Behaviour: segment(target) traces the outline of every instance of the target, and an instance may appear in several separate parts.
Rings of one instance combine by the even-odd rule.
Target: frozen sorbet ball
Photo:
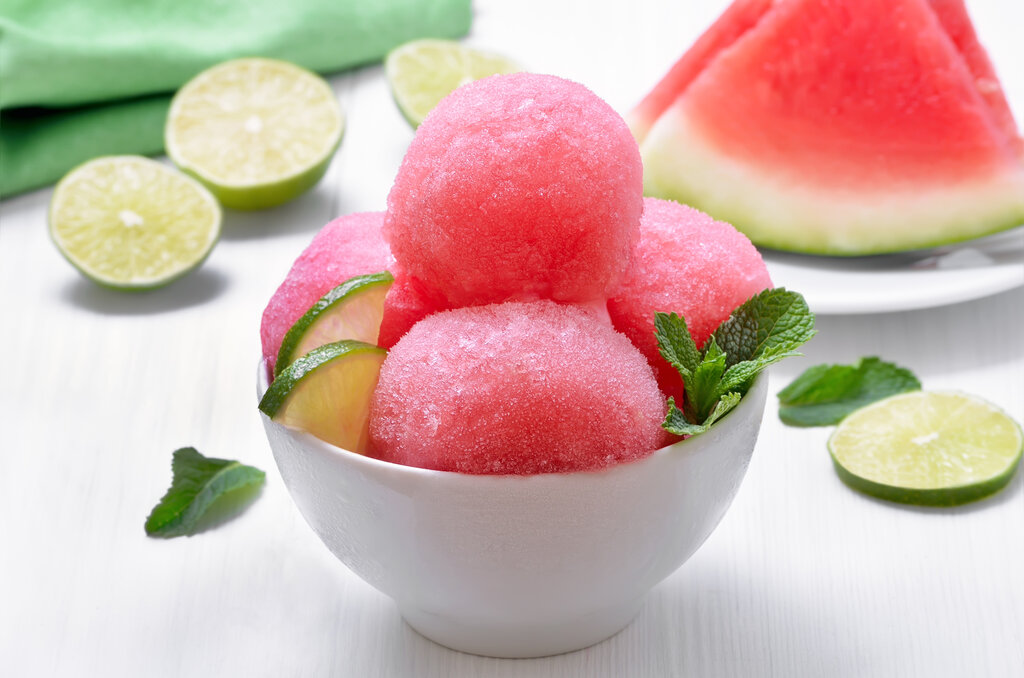
[[[418,467],[475,474],[531,474],[599,469],[646,456],[663,443],[662,421],[667,407],[648,363],[628,339],[584,309],[547,301],[534,301],[468,307],[436,313],[416,324],[391,350],[383,365],[371,405],[370,432],[376,455],[385,460]]]
[[[679,397],[682,389],[681,377],[659,354],[654,334],[654,313],[659,312],[674,312],[685,318],[694,341],[700,347],[735,308],[757,293],[772,286],[767,269],[759,253],[746,236],[727,223],[716,221],[702,212],[675,202],[645,198],[640,235],[622,286],[609,301],[608,309],[614,326],[632,340],[654,366],[661,386],[666,393]]]
[[[426,117],[409,147],[388,198],[388,209],[384,231],[396,258],[411,275],[436,287],[452,307],[516,300],[549,299],[578,302],[607,297],[621,278],[637,235],[642,203],[642,169],[638,148],[624,121],[610,106],[582,85],[552,76],[522,73],[489,77],[457,88]]]
[[[271,298],[263,313],[261,324],[261,337],[264,359],[268,362],[272,372],[283,337],[294,323],[325,293],[354,276],[381,272],[392,268],[393,262],[388,246],[381,234],[384,212],[354,213],[335,219],[322,228],[293,264],[285,279]]]

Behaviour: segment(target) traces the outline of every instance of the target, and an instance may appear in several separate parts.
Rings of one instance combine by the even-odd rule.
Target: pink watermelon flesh
[[[581,85],[552,76],[522,73],[489,77],[463,86],[447,97],[426,117],[409,147],[390,193],[384,232],[399,263],[410,274],[439,290],[451,306],[546,298],[561,301],[585,302],[606,297],[621,278],[636,236],[642,204],[642,169],[638,148],[623,119],[609,105]]]
[[[1024,145],[993,67],[977,36],[962,0],[870,0],[827,3],[822,0],[736,0],[692,46],[630,114],[631,125],[639,139],[716,59],[734,44],[747,55],[726,72],[710,74],[707,78],[726,85],[711,86],[720,96],[706,100],[700,110],[710,119],[712,131],[721,131],[713,117],[733,111],[744,81],[753,82],[762,60],[776,99],[762,102],[763,110],[741,112],[728,117],[747,119],[745,115],[767,115],[767,121],[793,120],[787,139],[810,138],[823,127],[829,132],[841,118],[853,117],[856,122],[827,135],[839,138],[838,144],[813,155],[807,164],[794,157],[800,172],[823,155],[849,151],[852,134],[871,139],[873,130],[884,134],[871,145],[858,144],[861,155],[849,155],[841,167],[876,159],[876,147],[891,149],[910,133],[905,156],[925,167],[941,155],[947,165],[963,169],[955,148],[935,149],[936,136],[955,131],[972,139],[964,142],[982,156],[994,152],[997,165],[1006,158],[1000,136],[1015,156],[1024,153]],[[734,128],[720,133],[750,158],[772,150],[765,164],[777,167],[778,158],[799,155],[782,143],[749,146],[747,137]],[[770,26],[753,32],[750,45],[739,40],[768,15]],[[915,111],[912,121],[899,113],[921,103],[927,104],[929,111]],[[977,116],[989,119],[998,131],[991,139],[991,130],[971,119]],[[803,131],[808,121],[817,121],[820,128]],[[794,90],[811,92],[785,101]],[[810,110],[801,107],[809,103],[819,108]],[[813,90],[823,82],[829,88]],[[893,16],[883,14],[891,6]],[[837,66],[842,73],[829,74]]]
[[[650,128],[661,115],[720,52],[731,45],[757,22],[772,6],[772,0],[737,0],[707,29],[628,116],[629,125],[637,141],[642,141]]]
[[[696,344],[702,346],[718,326],[727,319],[733,310],[749,298],[772,285],[767,269],[758,251],[744,235],[728,224],[718,221],[699,211],[673,202],[647,198],[641,223],[641,234],[623,284],[607,305],[613,326],[628,337],[654,367],[661,389],[678,400],[682,395],[682,381],[677,371],[660,356],[654,334],[654,313],[659,312],[675,312],[685,319]]]
[[[817,0],[792,0],[777,5],[758,25],[704,71],[679,102],[691,122],[709,143],[731,158],[801,181],[852,191],[919,185],[923,182],[955,182],[966,173],[989,175],[1015,161],[1007,138],[996,125],[986,100],[981,96],[963,60],[941,27],[932,9],[922,0],[864,0],[834,4]]]
[[[980,43],[962,0],[929,0],[930,5],[946,33],[960,54],[975,81],[976,89],[987,105],[994,123],[1003,133],[1011,145],[1020,155],[1024,156],[1024,140],[1020,137],[1011,111],[992,64],[984,48]]]
[[[281,343],[288,330],[325,293],[354,276],[381,272],[392,268],[394,263],[388,247],[381,234],[384,214],[380,212],[352,214],[335,219],[323,227],[295,261],[285,279],[271,298],[263,313],[261,325],[261,338],[264,358],[272,374]]]
[[[628,339],[580,308],[542,300],[470,307],[436,313],[416,324],[388,353],[371,405],[370,430],[375,455],[384,460],[418,467],[475,474],[529,474],[594,470],[647,456],[667,439],[661,425],[666,406],[648,363]]]

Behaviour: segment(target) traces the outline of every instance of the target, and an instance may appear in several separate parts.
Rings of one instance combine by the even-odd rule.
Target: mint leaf
[[[730,317],[713,333],[712,339],[732,348],[727,361],[728,367],[719,386],[719,394],[734,392],[746,393],[755,376],[768,366],[788,357],[802,355],[795,350],[815,335],[814,318],[801,294],[779,288],[762,291],[736,309]]]
[[[728,356],[727,367],[746,361],[755,361],[762,356],[770,358],[769,364],[785,357],[814,336],[814,317],[801,294],[781,288],[765,290],[749,299],[732,312],[730,317],[715,330],[713,336]]]
[[[757,374],[770,365],[789,357],[796,357],[802,355],[798,351],[773,349],[758,356],[753,360],[747,360],[736,363],[726,370],[719,387],[721,393],[736,391],[743,393],[747,391]]]
[[[674,313],[655,313],[655,322],[656,338],[661,355],[686,378],[688,374],[692,374],[701,362],[702,357],[691,336],[684,318]]]
[[[864,357],[856,365],[817,365],[807,369],[790,384],[777,394],[780,402],[779,417],[785,423],[792,426],[820,426],[836,424],[853,411],[878,400],[895,394],[921,389],[921,383],[911,371],[876,357]]]
[[[664,429],[676,435],[694,435],[705,430],[698,424],[694,424],[689,421],[685,415],[676,405],[673,397],[669,397],[667,402],[668,410],[666,417],[662,425]]]
[[[726,356],[717,345],[715,338],[711,337],[704,348],[702,360],[691,375],[684,377],[684,384],[687,412],[692,422],[701,423],[707,419],[722,395],[718,387],[726,368]]]
[[[225,500],[244,488],[258,489],[265,481],[265,473],[258,469],[230,460],[207,458],[191,447],[175,450],[172,461],[172,485],[151,512],[145,523],[145,532],[152,537],[168,538],[197,533],[203,525],[203,519],[218,500]]]
[[[801,355],[795,350],[815,335],[814,317],[800,293],[779,288],[766,290],[752,297],[734,311],[729,318],[717,328],[702,349],[697,349],[684,319],[674,313],[655,313],[656,336],[661,355],[678,370],[684,381],[684,400],[682,409],[676,406],[673,398],[668,399],[668,413],[662,427],[676,435],[695,435],[703,432],[734,407],[749,388],[757,374],[768,366],[788,357]]]
[[[828,402],[843,399],[851,391],[857,389],[862,378],[860,364],[850,365],[840,365],[820,364],[808,368],[777,394],[781,403],[799,405]]]
[[[717,403],[703,423],[699,424],[690,423],[674,403],[674,399],[670,397],[668,401],[669,410],[665,420],[662,425],[664,429],[676,435],[684,435],[691,436],[706,432],[714,423],[740,403],[741,396],[737,393],[729,393],[722,397]]]

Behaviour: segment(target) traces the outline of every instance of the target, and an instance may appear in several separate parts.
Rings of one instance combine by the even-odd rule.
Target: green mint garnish
[[[876,357],[865,357],[854,365],[817,365],[807,369],[791,383],[778,393],[780,405],[779,414],[781,421],[792,426],[822,426],[836,424],[853,411],[878,400],[900,393],[921,389],[921,383],[911,371]]]
[[[786,357],[800,355],[794,350],[814,336],[814,317],[801,294],[781,288],[767,289],[752,297],[732,312],[729,318],[716,329],[713,336],[728,356],[727,365],[731,368],[744,361],[763,363],[762,368]]]
[[[670,397],[668,401],[669,411],[662,427],[676,435],[684,435],[691,436],[706,432],[713,424],[737,405],[741,398],[740,394],[733,392],[721,397],[703,423],[699,424],[690,423],[680,409],[675,406],[674,398]]]
[[[684,319],[675,314],[655,313],[656,338],[661,355],[674,367],[681,372],[685,371],[691,373],[695,370],[701,361],[702,357],[693,340]]]
[[[166,538],[194,534],[202,529],[204,516],[208,518],[213,514],[210,510],[214,505],[225,506],[231,499],[242,500],[241,508],[255,497],[254,493],[265,481],[265,473],[258,469],[230,460],[207,458],[191,447],[175,450],[172,461],[172,482],[170,488],[151,512],[145,523],[145,530],[148,536]],[[250,492],[239,492],[245,488]]]
[[[680,373],[684,383],[684,401],[681,410],[670,397],[663,428],[676,435],[695,435],[703,432],[737,405],[756,377],[764,368],[787,357],[801,355],[795,350],[815,335],[814,318],[801,294],[779,288],[764,291],[752,297],[734,311],[729,318],[717,328],[701,350],[696,347],[684,319],[676,314],[655,313],[656,336],[661,355]]]

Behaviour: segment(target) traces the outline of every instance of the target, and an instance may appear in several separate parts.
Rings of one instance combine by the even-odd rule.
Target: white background
[[[254,384],[261,310],[296,256],[320,226],[339,213],[381,209],[411,132],[394,107],[380,67],[369,67],[331,78],[348,114],[347,136],[324,182],[288,206],[255,214],[227,213],[223,238],[202,270],[158,292],[128,296],[100,289],[83,279],[62,259],[45,234],[49,188],[0,203],[0,356],[4,361],[0,403],[0,670],[3,676],[956,676],[1024,676],[1024,495],[1020,473],[1004,493],[967,508],[934,510],[899,507],[860,496],[838,482],[825,449],[828,430],[783,428],[771,398],[753,463],[731,511],[700,552],[652,593],[637,620],[616,637],[583,651],[540,660],[497,660],[456,653],[424,640],[402,622],[392,603],[337,563],[302,520],[281,483],[257,415]],[[530,68],[579,80],[626,112],[721,10],[723,2],[495,1],[478,3],[470,43],[512,55]],[[819,318],[820,335],[806,347],[806,358],[781,364],[771,375],[772,394],[808,365],[879,355],[912,368],[929,389],[956,388],[982,395],[1020,418],[1024,408],[1024,288],[976,301],[904,313]],[[267,470],[267,485],[257,503],[235,520],[192,538],[163,541],[146,538],[142,521],[169,484],[171,451],[188,444],[211,456],[235,458]],[[1024,5],[1008,0],[974,0],[968,3],[1018,116],[1024,115]]]

